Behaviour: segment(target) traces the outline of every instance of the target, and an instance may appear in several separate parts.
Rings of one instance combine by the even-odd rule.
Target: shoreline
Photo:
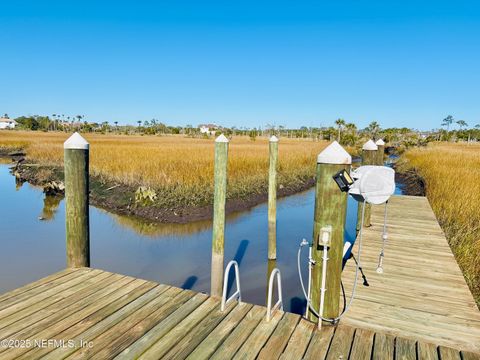
[[[426,184],[424,180],[418,173],[415,169],[409,169],[405,171],[400,171],[397,166],[394,166],[395,174],[395,182],[402,185],[402,191],[403,195],[414,196],[426,196]]]
[[[162,208],[150,205],[143,206],[135,204],[135,193],[137,187],[112,182],[90,175],[90,204],[94,206],[118,215],[123,215],[136,217],[144,221],[149,221],[157,223],[174,223],[181,224],[198,221],[213,219],[213,203],[204,206],[194,207]],[[0,153],[0,156],[12,159],[12,166],[9,166],[11,174],[20,182],[26,182],[43,188],[45,193],[64,197],[63,187],[63,168],[32,163],[25,163],[22,156],[15,157],[10,154]],[[260,194],[255,194],[242,199],[227,199],[225,210],[226,215],[237,212],[246,211],[268,200],[268,192]],[[277,199],[306,191],[314,186],[316,180],[312,177],[303,182],[277,189]]]
[[[135,193],[137,187],[116,183],[90,175],[90,204],[114,214],[135,217],[141,220],[157,223],[183,224],[198,221],[212,220],[213,216],[213,204],[196,207],[161,208],[154,205],[135,205]],[[58,167],[25,162],[23,151],[6,151],[6,149],[0,149],[0,157],[12,159],[11,174],[16,177],[17,181],[29,183],[43,188],[45,193],[58,196],[64,196],[63,187],[63,169]],[[398,167],[394,165],[395,173],[395,181],[402,186],[403,195],[425,196],[425,183],[415,170],[408,170],[404,172],[399,172]],[[255,194],[242,199],[227,199],[225,210],[226,215],[246,211],[268,200],[268,192]],[[296,194],[311,189],[315,184],[315,177],[310,177],[305,181],[286,187],[278,188],[277,193],[278,199]]]

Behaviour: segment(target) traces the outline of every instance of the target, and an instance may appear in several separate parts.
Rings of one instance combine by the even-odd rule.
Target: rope
[[[388,202],[389,201],[385,202],[384,213],[384,221],[382,239],[382,244],[381,251],[379,255],[379,258],[376,272],[379,273],[383,273],[383,262],[384,254],[387,238],[386,228],[387,220],[387,206]]]

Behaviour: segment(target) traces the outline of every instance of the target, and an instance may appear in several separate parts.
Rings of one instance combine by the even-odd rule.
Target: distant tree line
[[[60,131],[69,132],[73,131],[120,134],[129,135],[133,134],[150,135],[182,134],[189,137],[206,138],[223,133],[229,137],[240,136],[249,136],[253,142],[258,137],[276,135],[281,137],[303,139],[337,141],[346,146],[357,146],[369,138],[376,140],[381,138],[387,143],[397,146],[409,147],[423,145],[432,141],[480,141],[480,123],[470,128],[466,120],[456,120],[451,114],[441,121],[441,128],[423,132],[405,127],[401,128],[390,128],[382,129],[379,123],[375,121],[371,122],[367,127],[360,129],[352,122],[348,122],[340,118],[334,121],[334,125],[325,127],[312,127],[288,128],[282,125],[276,125],[268,124],[264,127],[217,127],[209,133],[202,133],[200,128],[192,125],[180,126],[170,126],[156,119],[144,121],[137,121],[135,125],[119,125],[119,121],[87,122],[84,115],[66,116],[62,114],[53,114],[49,116],[21,116],[15,119],[18,124],[17,128],[38,131]],[[3,117],[9,117],[6,113]]]

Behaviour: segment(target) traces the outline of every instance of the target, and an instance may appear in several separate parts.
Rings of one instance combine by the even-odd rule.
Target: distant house
[[[431,134],[432,136],[432,132],[419,132],[419,136],[423,139],[425,139],[429,137]]]
[[[214,135],[216,131],[218,128],[218,126],[214,124],[199,124],[198,127],[200,131],[201,134]]]
[[[18,124],[15,120],[7,118],[2,118],[4,117],[0,118],[0,129],[14,129],[17,124]]]

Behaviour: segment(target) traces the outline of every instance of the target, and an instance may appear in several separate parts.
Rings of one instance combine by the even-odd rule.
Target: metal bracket
[[[225,306],[231,301],[237,298],[240,303],[241,301],[241,293],[239,273],[239,269],[238,264],[235,260],[231,260],[227,265],[225,270],[224,279],[223,292],[222,296],[221,309],[222,313],[225,309]],[[227,293],[227,289],[229,273],[232,266],[234,266],[235,272],[236,285],[237,289],[235,293],[231,295],[228,299],[226,299]]]
[[[266,321],[270,321],[272,313],[277,309],[283,310],[283,300],[282,296],[281,277],[280,269],[276,268],[270,273],[268,292],[267,308],[267,312]],[[273,283],[276,275],[277,280],[278,300],[272,308],[272,299]]]

